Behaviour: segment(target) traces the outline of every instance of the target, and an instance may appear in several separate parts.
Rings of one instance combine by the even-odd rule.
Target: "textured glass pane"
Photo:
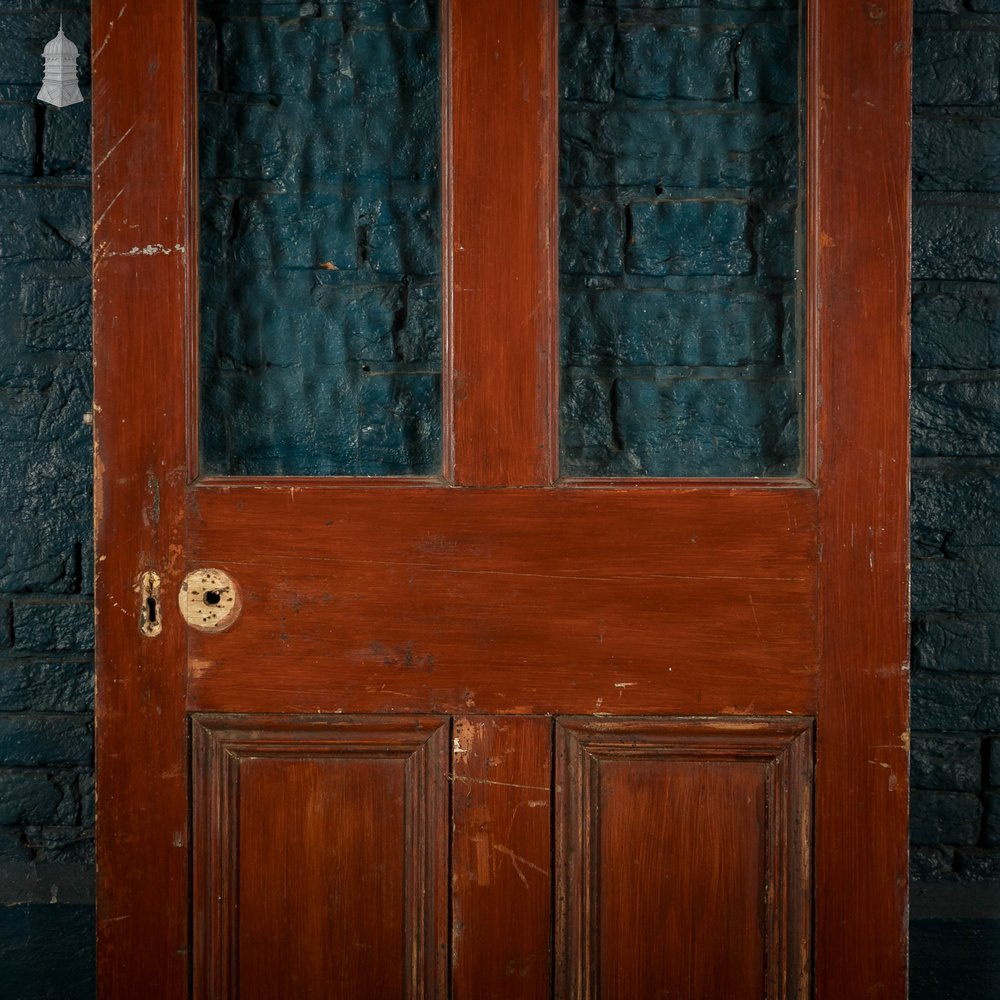
[[[798,472],[800,389],[797,375],[795,227],[798,181],[797,10],[781,0],[639,0],[584,3],[560,0],[560,194],[561,430],[563,474],[580,476],[763,476]]]
[[[373,475],[433,473],[440,466],[440,67],[437,4],[426,0],[364,0],[305,3],[200,0],[198,33],[201,221],[201,442],[203,471],[222,474]]]

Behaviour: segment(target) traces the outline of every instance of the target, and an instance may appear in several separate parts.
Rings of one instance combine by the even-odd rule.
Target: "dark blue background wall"
[[[0,0],[0,994],[15,1000],[93,996],[93,866],[91,526],[90,455],[90,281],[89,103],[56,112],[36,103],[43,44],[54,35],[63,12],[67,34],[85,51],[90,37],[86,3],[69,2],[58,8],[30,0]]]
[[[913,996],[919,998],[1000,997],[1000,576],[1000,311],[1000,2],[996,0],[917,0],[914,83],[913,443],[913,650],[912,749]]]
[[[86,2],[51,5],[41,0],[0,0],[0,666],[0,982],[6,1000],[90,997],[93,992],[91,693],[89,349],[89,104],[57,111],[35,104],[43,48],[64,12],[67,32],[85,51],[89,32]],[[1000,635],[1000,89],[1000,0],[917,0],[915,81],[914,396],[913,997],[977,1000],[1000,997]],[[86,97],[88,62],[81,57]]]

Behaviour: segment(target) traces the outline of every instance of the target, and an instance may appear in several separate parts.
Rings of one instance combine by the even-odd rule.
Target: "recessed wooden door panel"
[[[207,1000],[277,1000],[310,997],[398,997],[413,1000],[440,996],[447,971],[448,720],[444,719],[366,717],[362,719],[271,717],[196,716],[193,721],[194,806],[195,996]]]
[[[810,947],[809,833],[811,806],[811,725],[801,720],[615,720],[573,719],[557,722],[557,994],[566,1000],[635,997],[795,1000],[807,996]]]

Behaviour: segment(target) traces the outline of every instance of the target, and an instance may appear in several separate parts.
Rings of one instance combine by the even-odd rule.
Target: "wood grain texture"
[[[563,719],[556,725],[556,823],[557,857],[556,996],[565,1000],[595,1000],[599,997],[717,997],[776,1000],[803,1000],[809,995],[810,917],[809,832],[811,809],[811,721],[790,719],[746,720],[619,720]]]
[[[175,594],[183,560],[185,443],[185,331],[192,294],[193,217],[188,211],[188,151],[192,148],[193,6],[183,4],[123,5],[115,0],[95,0],[92,7],[93,67],[93,226],[96,610],[98,624],[96,661],[97,889],[98,990],[102,1000],[129,1000],[136,996],[183,997],[188,984],[188,822],[183,662],[187,640],[169,601],[161,601],[164,631],[154,638],[139,631],[137,583],[146,570],[160,573],[163,593]]]
[[[555,4],[550,0],[511,0],[487,5],[478,0],[453,0],[445,6],[444,162],[445,350],[444,373],[445,476],[458,484],[472,486],[546,485],[554,479],[556,456],[556,217]]]
[[[679,490],[675,491],[276,489],[214,488],[196,490],[191,542],[206,564],[223,568],[238,582],[244,601],[241,620],[223,635],[191,635],[190,705],[201,710],[314,710],[563,713],[812,713],[816,703],[814,493],[806,490]]]
[[[323,485],[281,480],[185,485],[194,457],[195,238],[193,4],[134,9],[98,0],[93,4],[95,391],[99,987],[101,998],[184,997],[189,985],[187,709],[225,712],[496,713],[476,740],[524,746],[524,774],[543,766],[537,714],[817,716],[815,994],[821,1000],[905,996],[908,168],[909,7],[811,0],[808,13],[808,474],[816,484],[574,483],[541,490],[555,476],[553,3],[453,1],[447,16],[445,230],[447,472],[464,490],[430,482]],[[579,894],[580,878],[638,852],[660,881],[710,889],[712,924],[747,923],[766,885],[765,928],[751,927],[719,970],[672,953],[688,982],[739,994],[741,977],[762,979],[765,997],[798,997],[807,987],[808,908],[803,901],[805,736],[788,736],[789,751],[737,754],[756,730],[729,720],[726,740],[692,723],[625,723],[620,719],[564,725],[559,816],[564,996],[628,991],[620,970],[630,927],[689,916],[642,897],[630,910],[635,874],[624,864],[617,895]],[[295,803],[332,822],[324,790],[333,789],[364,817],[384,810],[360,788],[385,788],[386,839],[415,800],[397,804],[392,766],[319,752],[245,760],[255,802],[292,792],[285,817],[251,805],[226,815],[245,824],[259,854],[281,837],[305,851],[308,830]],[[229,570],[244,593],[244,615],[224,636],[185,634],[173,606],[182,573],[206,564]],[[244,878],[263,915],[291,879],[278,853],[262,872],[206,868],[206,845],[195,851],[204,907],[224,877]],[[433,898],[434,947],[401,974],[430,994],[446,990],[444,890]],[[476,807],[518,816],[510,836],[538,851],[542,836],[517,807],[520,797],[490,789],[464,801],[466,832]],[[221,810],[237,803],[238,782],[221,771],[195,806],[219,845]],[[147,569],[161,575],[163,632],[141,635],[135,586]],[[677,825],[683,849],[674,857],[638,836],[634,819]],[[267,932],[250,920],[246,974],[268,985]],[[536,955],[540,897],[536,890],[509,946]],[[296,746],[338,723],[325,718],[246,725],[294,734]],[[358,896],[325,854],[312,863],[315,881]],[[200,966],[229,961],[216,924],[200,940]],[[637,946],[636,978],[660,977],[663,958],[648,942]],[[399,965],[359,971],[366,988],[394,990]],[[450,835],[439,824],[424,840],[439,878]],[[738,888],[734,913],[723,910],[713,873],[720,865]],[[459,906],[481,924],[492,905],[466,884]],[[568,841],[586,835],[585,809],[606,817],[611,840]],[[496,976],[488,941],[464,940],[465,954]],[[716,846],[699,862],[703,786]],[[437,765],[423,806],[439,817],[443,794]],[[469,873],[475,851],[456,829],[455,857]],[[317,923],[320,904],[311,898],[290,920]],[[490,877],[524,889],[513,862]],[[362,940],[382,948],[379,927],[365,916]],[[344,841],[366,870],[372,844]],[[586,937],[590,911],[612,936]],[[662,773],[681,809],[658,797]],[[595,745],[593,765],[566,746]],[[475,975],[459,962],[456,984]],[[585,766],[607,781],[583,781]]]
[[[456,718],[453,723],[452,988],[452,1000],[546,1000],[551,997],[552,721],[547,718],[497,718],[469,716]]]
[[[301,997],[371,998],[383,996],[427,1000],[445,995],[447,971],[448,720],[410,717],[323,718],[206,716],[194,719],[194,895],[195,997],[216,1000],[290,1000]]]
[[[909,270],[909,155],[911,8],[904,0],[865,5],[823,0],[810,5],[808,162],[809,172],[809,301],[814,340],[814,398],[818,411],[814,462],[820,488],[820,546],[822,673],[817,743],[816,866],[817,875],[816,996],[821,1000],[874,996],[902,1000],[906,993],[906,954],[908,705],[907,701]]]

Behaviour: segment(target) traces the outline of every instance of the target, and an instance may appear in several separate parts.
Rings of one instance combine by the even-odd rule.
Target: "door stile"
[[[445,359],[443,381],[445,441],[445,477],[460,486],[548,486],[557,475],[557,424],[556,211],[557,195],[556,85],[557,47],[556,13],[554,0],[519,0],[487,5],[478,0],[451,0],[444,4],[443,121]]]
[[[93,7],[93,222],[96,608],[99,624],[96,654],[97,888],[98,987],[102,1000],[134,998],[137,983],[151,996],[183,997],[188,991],[188,791],[184,664],[187,637],[169,600],[176,594],[184,562],[186,452],[185,401],[186,328],[194,247],[190,240],[188,154],[193,119],[185,114],[193,52],[193,7],[184,3],[122,6],[117,0],[95,0]],[[159,635],[141,634],[139,580],[147,570],[160,575]]]
[[[835,0],[818,0],[810,5],[808,133],[810,300],[811,320],[818,332],[818,448],[820,500],[821,671],[816,783],[816,998],[823,1000],[876,995],[901,999],[906,993],[908,686],[907,602],[908,598],[909,155],[911,11],[907,0],[876,4],[845,4]]]

